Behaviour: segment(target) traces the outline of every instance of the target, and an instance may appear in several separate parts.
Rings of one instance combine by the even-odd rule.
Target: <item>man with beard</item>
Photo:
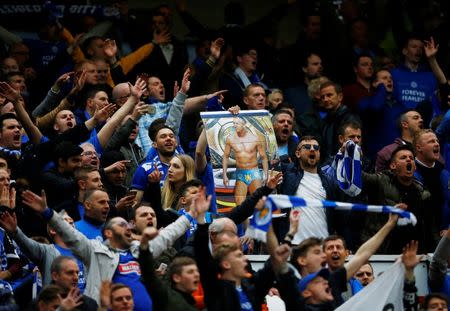
[[[234,151],[234,156],[236,163],[236,181],[234,191],[235,201],[236,205],[240,205],[245,200],[248,191],[251,194],[262,185],[262,182],[268,177],[268,161],[265,148],[265,142],[263,137],[259,137],[247,129],[246,122],[243,118],[238,117],[234,117],[233,121],[235,132],[230,134],[226,139],[224,151],[222,159],[223,171],[223,182],[226,187],[229,182],[227,172],[231,151]],[[261,160],[263,168],[263,176],[258,166],[258,155]]]
[[[139,242],[133,240],[131,226],[125,219],[118,217],[110,219],[104,226],[103,233],[105,240],[104,244],[96,240],[90,240],[63,220],[61,216],[48,207],[44,193],[39,196],[30,191],[25,191],[22,195],[23,202],[35,211],[41,214],[61,237],[64,242],[89,268],[86,281],[86,289],[85,294],[99,301],[99,292],[102,280],[111,280],[115,283],[122,283],[130,287],[134,296],[135,310],[152,310],[152,301],[140,280],[141,270],[137,260],[139,253]],[[197,216],[197,221],[204,221],[198,217],[203,217],[209,207],[209,204],[198,204],[190,211],[162,230],[156,238],[147,243],[154,256],[159,256],[163,251],[172,245],[174,241],[183,235],[190,226],[191,223]]]
[[[299,139],[297,135],[294,135],[293,128],[294,118],[290,111],[285,109],[281,109],[274,114],[272,118],[272,122],[274,130],[277,143],[278,150],[278,154],[281,159],[287,159],[287,162],[291,162],[295,157],[295,151],[298,144]]]
[[[155,137],[155,141],[153,142],[153,146],[157,151],[155,156],[151,159],[149,159],[140,165],[135,172],[132,183],[131,188],[137,189],[136,200],[138,204],[141,200],[145,189],[149,180],[149,175],[156,171],[156,168],[160,173],[160,186],[162,186],[167,175],[170,161],[176,153],[176,151],[178,144],[175,133],[169,126],[163,125],[157,130]]]
[[[320,159],[320,146],[317,140],[311,136],[303,136],[300,140],[295,154],[297,159],[296,163],[290,163],[287,167],[283,167],[283,182],[281,186],[281,193],[284,194],[298,196],[306,199],[323,200],[335,200],[337,193],[336,182],[323,173],[318,167]],[[302,210],[299,221],[301,225],[293,239],[291,244],[297,244],[305,239],[313,236],[321,238],[327,237],[329,232],[333,232],[330,223],[332,217],[331,209],[325,209],[321,207],[311,207]]]
[[[389,254],[397,254],[401,252],[404,246],[411,240],[419,240],[420,252],[432,252],[438,243],[433,236],[433,232],[437,229],[432,227],[427,206],[430,206],[430,192],[426,190],[414,177],[414,173],[416,169],[413,150],[407,145],[400,145],[392,154],[390,162],[390,171],[383,171],[382,173],[372,174],[362,173],[363,189],[367,194],[369,204],[394,206],[399,203],[406,204],[408,211],[414,214],[418,220],[415,226],[411,224],[396,227],[389,235],[379,251],[380,253]],[[369,213],[366,218],[366,223],[362,232],[362,242],[371,237],[381,226],[386,221],[387,215],[378,213]]]

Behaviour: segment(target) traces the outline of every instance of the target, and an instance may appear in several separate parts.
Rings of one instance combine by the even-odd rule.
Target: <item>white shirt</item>
[[[168,64],[170,65],[171,63],[174,51],[174,47],[172,44],[168,43],[169,44],[160,45],[161,50],[164,56],[167,63]]]
[[[328,236],[327,223],[325,209],[322,207],[307,206],[309,207],[302,208],[299,220],[299,228],[292,242],[294,244],[298,244],[305,239],[311,237],[315,237],[324,238]],[[320,200],[326,200],[326,192],[323,186],[320,178],[318,174],[315,174],[304,171],[304,175],[297,190],[296,195],[305,199]]]

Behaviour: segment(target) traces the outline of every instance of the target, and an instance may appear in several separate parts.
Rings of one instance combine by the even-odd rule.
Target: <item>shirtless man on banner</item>
[[[246,127],[246,121],[242,118],[236,117],[232,120],[236,131],[227,137],[222,161],[223,169],[223,181],[225,186],[228,186],[229,180],[227,174],[228,162],[232,149],[234,152],[236,163],[236,180],[234,192],[235,196],[235,202],[238,206],[244,201],[248,191],[251,195],[256,189],[260,187],[268,175],[268,160],[265,149],[265,141],[249,131]],[[258,167],[258,154],[262,161],[263,176]]]

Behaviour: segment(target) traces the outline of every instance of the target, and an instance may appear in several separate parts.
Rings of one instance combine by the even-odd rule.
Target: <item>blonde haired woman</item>
[[[162,192],[162,207],[165,209],[171,208],[175,208],[177,204],[176,200],[180,187],[186,182],[195,178],[195,169],[194,160],[188,155],[180,154],[175,156],[171,159],[169,168],[168,173],[163,185]]]

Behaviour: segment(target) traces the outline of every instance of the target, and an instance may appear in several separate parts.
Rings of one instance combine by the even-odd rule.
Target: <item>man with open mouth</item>
[[[441,162],[440,143],[435,133],[430,129],[424,129],[417,133],[414,139],[414,146],[416,154],[415,161],[416,167],[415,176],[431,194],[431,204],[429,205],[431,221],[435,224],[433,227],[435,230],[434,234],[436,241],[439,237],[439,230],[447,229],[447,223],[441,218],[444,201],[444,195],[442,189],[448,188],[448,179],[441,178],[444,166]]]
[[[407,242],[413,239],[419,241],[419,252],[433,252],[439,239],[434,235],[435,227],[432,220],[430,206],[430,192],[419,182],[415,179],[414,174],[416,170],[416,164],[414,160],[414,152],[410,146],[406,145],[400,145],[393,151],[390,161],[390,170],[375,174],[370,174],[362,172],[363,191],[367,191],[368,203],[378,205],[388,205],[393,206],[400,203],[405,203],[408,211],[413,213],[417,219],[417,225],[408,224],[401,226],[397,226],[387,238],[385,243],[381,247],[378,252],[386,254],[396,254],[400,253]],[[369,213],[366,218],[366,222],[362,234],[362,242],[371,237],[381,226],[386,221],[387,215],[375,213]]]
[[[320,169],[318,169],[321,156],[321,147],[317,139],[312,136],[303,136],[300,140],[295,153],[296,158],[295,162],[283,167],[283,182],[281,185],[281,194],[294,195],[307,199],[322,200],[336,200],[336,194],[337,192],[336,183]],[[292,244],[296,244],[310,237],[326,238],[329,233],[332,229],[329,222],[332,218],[334,214],[331,210],[315,206],[310,206],[304,209],[300,216],[299,222],[302,224],[292,240]]]

